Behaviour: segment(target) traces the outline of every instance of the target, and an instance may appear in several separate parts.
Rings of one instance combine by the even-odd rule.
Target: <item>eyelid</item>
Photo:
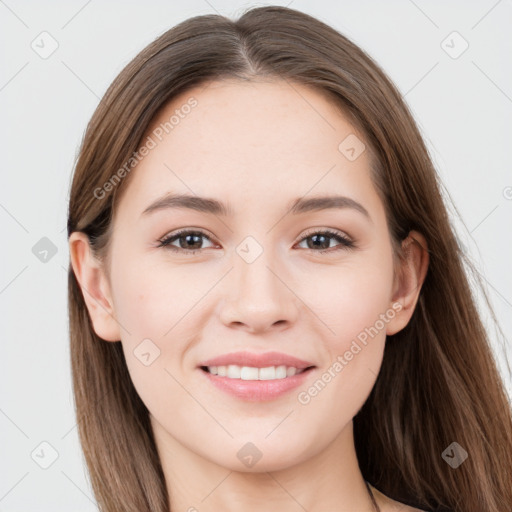
[[[334,228],[327,228],[315,227],[309,229],[300,236],[296,243],[301,243],[308,238],[316,234],[325,235],[338,241],[338,245],[337,246],[319,250],[307,249],[310,252],[323,254],[327,253],[332,254],[336,254],[342,250],[352,250],[357,248],[355,241],[352,237],[345,232]]]
[[[324,233],[331,235],[335,235],[346,239],[353,242],[352,237],[345,232],[337,229],[331,228],[314,227],[307,230],[301,234],[297,241],[302,241],[303,239],[315,234],[319,234]]]
[[[218,243],[213,235],[209,232],[201,228],[188,227],[169,232],[157,240],[161,244],[174,238],[177,238],[182,235],[187,234],[198,234],[202,235],[213,243]],[[188,252],[193,252],[191,251],[185,251]]]

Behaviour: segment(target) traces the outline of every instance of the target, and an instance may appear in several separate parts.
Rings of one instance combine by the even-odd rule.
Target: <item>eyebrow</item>
[[[168,194],[153,202],[143,211],[141,216],[145,216],[156,211],[170,209],[174,208],[179,209],[188,209],[224,217],[232,216],[234,212],[231,207],[215,199],[184,194]],[[329,209],[353,209],[364,215],[368,220],[372,221],[370,215],[365,207],[353,199],[345,196],[320,196],[322,197],[298,198],[292,201],[287,210],[292,214],[296,215],[304,213]]]

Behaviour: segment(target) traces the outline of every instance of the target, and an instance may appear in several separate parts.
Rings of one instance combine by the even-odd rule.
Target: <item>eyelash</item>
[[[338,232],[328,229],[324,229],[320,231],[314,231],[307,233],[304,237],[299,240],[299,243],[315,235],[326,235],[330,238],[333,238],[341,244],[337,247],[319,250],[306,249],[317,253],[335,252],[339,250],[349,250],[354,248],[357,246],[352,241]],[[182,236],[190,234],[203,236],[209,240],[212,241],[208,235],[201,231],[184,229],[158,240],[159,244],[157,247],[163,247],[177,253],[185,253],[188,255],[192,255],[204,249],[197,249],[189,250],[172,246],[169,244]]]

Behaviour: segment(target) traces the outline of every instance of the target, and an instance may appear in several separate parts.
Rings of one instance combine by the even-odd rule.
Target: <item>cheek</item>
[[[125,329],[121,331],[122,346],[129,374],[137,393],[145,405],[152,413],[165,414],[165,411],[183,409],[186,402],[186,396],[177,382],[182,380],[179,368],[182,364],[188,338],[183,329],[188,325],[186,313],[190,308],[189,301],[183,297],[183,283],[178,282],[163,269],[148,265],[144,266],[135,259],[119,261],[112,273],[113,292],[116,318]]]
[[[353,264],[339,267],[332,273],[333,281],[328,288],[326,281],[320,284],[312,297],[321,297],[315,303],[324,316],[319,315],[330,328],[332,332],[326,330],[325,347],[329,357],[312,388],[305,390],[299,401],[303,405],[311,405],[319,416],[331,415],[340,419],[341,423],[348,421],[356,415],[368,396],[378,375],[385,345],[387,323],[393,318],[395,313],[390,304],[393,280],[393,273],[391,249],[383,246],[380,250],[370,254]],[[331,291],[323,294],[320,288]]]
[[[206,302],[205,295],[215,282],[210,271],[199,272],[173,266],[167,262],[153,263],[141,256],[119,259],[112,271],[113,292],[116,318],[125,329],[121,329],[122,342],[128,367],[141,398],[145,392],[139,388],[146,385],[146,379],[157,379],[157,371],[148,372],[144,368],[144,359],[155,360],[150,365],[153,370],[159,369],[158,380],[163,373],[163,383],[159,380],[153,384],[156,389],[163,389],[173,382],[167,371],[181,373],[190,366],[189,348],[199,337],[201,326],[201,315]],[[149,352],[150,356],[141,356]]]
[[[187,312],[200,298],[205,291],[201,286],[195,284],[200,281],[191,279],[189,274],[164,263],[155,263],[150,261],[142,255],[138,255],[130,257],[119,258],[112,272],[113,292],[116,316],[131,334],[125,333],[124,341],[136,342],[140,337],[153,339],[157,343],[167,336],[172,338],[172,331],[187,323],[183,321]]]
[[[311,286],[303,288],[308,290],[309,303],[319,318],[329,329],[325,329],[329,343],[329,351],[331,355],[344,352],[351,341],[373,326],[389,308],[392,288],[392,268],[391,259],[380,263],[372,262],[369,258],[365,261],[358,261],[351,264],[330,267],[330,273],[317,274],[314,279],[308,277]],[[378,327],[383,328],[379,322]]]
[[[169,362],[171,354],[176,360],[174,364],[178,364],[179,356],[182,351],[179,346],[179,338],[175,337],[171,350],[167,341],[173,334],[173,328],[183,314],[177,294],[172,281],[168,281],[154,268],[143,264],[143,258],[119,258],[112,268],[112,289],[116,319],[123,327],[121,331],[122,345],[128,369],[135,387],[143,401],[149,406],[149,402],[158,400],[159,394],[154,391],[158,389],[164,390],[169,386],[171,378],[165,369],[170,367]]]
[[[315,279],[308,278],[314,286],[309,292],[309,305],[326,327],[322,328],[326,335],[323,337],[325,357],[313,389],[304,389],[299,401],[303,406],[311,403],[320,416],[333,413],[347,422],[355,415],[366,399],[372,388],[380,368],[386,339],[386,325],[394,316],[394,311],[389,307],[393,281],[392,258],[384,249],[376,256],[369,254],[364,258],[353,259],[353,263],[330,267],[329,273],[315,275]]]

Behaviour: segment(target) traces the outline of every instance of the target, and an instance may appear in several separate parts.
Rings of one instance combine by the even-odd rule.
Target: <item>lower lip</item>
[[[217,386],[221,390],[238,398],[249,401],[266,401],[275,399],[300,386],[315,368],[310,368],[298,374],[283,379],[263,380],[251,380],[233,379],[212,374],[199,368],[199,371],[205,375],[213,385]]]

